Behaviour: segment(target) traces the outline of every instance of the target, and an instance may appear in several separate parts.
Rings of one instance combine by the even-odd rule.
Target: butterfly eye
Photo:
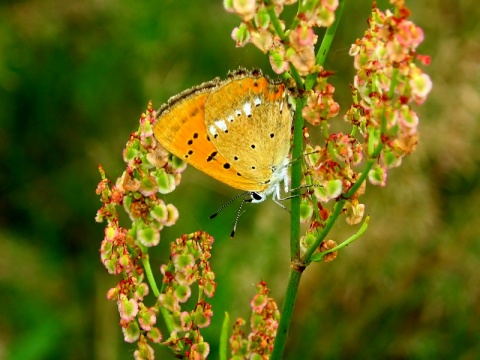
[[[252,192],[251,194],[252,198],[256,201],[260,201],[264,198],[261,195],[255,192]]]

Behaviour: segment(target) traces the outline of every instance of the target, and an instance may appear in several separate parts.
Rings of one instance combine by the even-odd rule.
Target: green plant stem
[[[377,160],[376,157],[368,160],[359,177],[356,182],[349,190],[346,194],[342,195],[343,198],[347,199],[353,196],[355,193],[366,179],[370,170]],[[377,148],[381,150],[384,144],[380,143]]]
[[[285,40],[285,34],[282,28],[282,26],[278,18],[272,5],[270,0],[265,0],[264,2],[267,6],[266,8],[268,13],[270,17],[270,20],[275,30],[275,31],[279,36],[281,40]]]
[[[283,305],[279,325],[277,332],[274,347],[270,359],[274,360],[281,359],[285,348],[289,327],[293,313],[294,306],[296,298],[298,292],[298,288],[302,273],[296,269],[292,267],[289,274],[289,279],[287,287],[285,299]]]
[[[142,251],[145,255],[141,260],[145,273],[153,293],[156,298],[160,297],[160,292],[158,288],[150,265],[148,253],[148,248],[142,248]],[[170,334],[174,331],[174,326],[170,314],[166,308],[160,306],[160,311],[163,317],[167,328]]]
[[[315,219],[320,222],[321,221],[319,207],[314,205],[313,207],[314,215],[314,219]],[[313,183],[312,178],[310,175],[306,175],[305,178],[305,182],[306,180],[307,187],[313,187]],[[312,201],[315,205],[316,200],[314,197]]]
[[[335,14],[335,19],[332,25],[330,25],[327,29],[316,57],[316,64],[323,66],[332,43],[340,21],[344,6],[346,0],[340,0],[337,8]]]
[[[297,88],[303,90],[305,86],[304,83],[304,82],[299,73],[297,69],[291,64],[290,64],[289,68],[292,76],[295,81]]]
[[[281,316],[271,359],[280,359],[283,353],[285,347],[287,335],[293,312],[294,305],[303,268],[291,267],[285,297],[282,309]],[[291,173],[291,181],[293,192],[291,200],[291,224],[290,247],[290,255],[292,264],[298,263],[300,255],[300,246],[299,242],[300,234],[300,202],[299,189],[301,184],[302,170],[302,161],[293,161]],[[294,132],[292,156],[293,160],[298,159],[303,155],[303,130],[304,120],[301,111],[305,103],[305,99],[301,97],[296,99],[296,107],[294,127]]]
[[[293,190],[293,196],[291,199],[291,222],[290,245],[290,256],[292,261],[299,258],[300,254],[299,240],[300,236],[300,202],[299,189],[301,184],[302,170],[302,161],[293,161],[291,169],[291,186]],[[293,160],[299,159],[303,154],[303,130],[304,120],[301,111],[305,103],[305,98],[296,98],[296,109],[294,123],[294,131],[292,155]]]
[[[229,314],[225,311],[225,316],[222,325],[220,340],[219,353],[219,359],[222,360],[227,360],[228,340],[228,336],[230,325],[230,319]]]
[[[144,270],[152,291],[156,298],[158,298],[160,294],[158,287],[157,287],[155,279],[150,265],[148,253],[147,255],[144,251],[145,256],[141,259]]]
[[[290,270],[288,282],[280,320],[273,351],[271,355],[271,359],[281,359],[285,348],[289,327],[290,325],[301,276],[305,268],[305,262],[299,261],[300,253],[300,205],[299,188],[301,184],[302,164],[298,161],[294,161],[292,165],[291,184],[293,191],[291,203],[291,227],[290,246],[292,266]],[[293,159],[299,159],[303,154],[303,128],[304,120],[301,112],[305,104],[305,98],[299,96],[296,100],[296,107],[292,156]],[[317,56],[317,64],[323,64],[334,37],[342,10],[343,10],[344,0],[340,0],[339,6],[334,24],[328,28]],[[290,67],[292,75],[300,90],[304,88],[304,83],[295,68]],[[277,32],[283,39],[285,35],[282,30],[274,20],[277,20],[272,8],[268,9],[273,24]],[[333,218],[334,212],[330,217],[330,224],[326,233],[330,230],[343,207],[344,200],[342,198],[340,206],[337,202],[339,210]],[[310,85],[309,89],[313,88],[317,74],[313,74],[310,78]],[[307,258],[309,259],[314,250]],[[268,0],[265,4],[269,4]]]
[[[335,13],[335,19],[332,25],[328,27],[322,40],[322,42],[316,56],[315,63],[321,66],[325,63],[326,57],[329,51],[339,24],[343,11],[345,0],[339,0],[339,4]],[[318,73],[313,73],[306,78],[305,85],[307,90],[311,90],[315,84]]]

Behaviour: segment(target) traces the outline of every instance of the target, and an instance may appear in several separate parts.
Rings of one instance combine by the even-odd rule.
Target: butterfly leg
[[[280,191],[280,187],[281,186],[277,185],[276,190],[273,194],[272,198],[274,202],[284,209],[290,213],[290,210],[287,208],[281,203],[279,202],[287,199],[290,197],[288,197],[285,199],[281,197]]]

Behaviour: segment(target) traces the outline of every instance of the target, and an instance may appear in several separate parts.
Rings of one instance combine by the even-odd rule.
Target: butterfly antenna
[[[306,184],[290,190],[292,192],[298,190],[300,190],[306,188],[308,189],[318,187],[323,187],[323,185],[318,184],[314,184],[308,185]],[[304,195],[305,194],[297,193],[299,194],[290,195],[286,197],[277,200],[282,201],[288,200],[292,198],[297,197]]]
[[[298,161],[307,156],[310,155],[320,152],[320,150],[316,150],[303,154],[296,158],[290,161],[289,165],[290,165],[294,162]]]
[[[290,195],[280,199],[277,200],[282,201],[288,200],[292,198],[298,197],[304,194],[299,193],[297,194]],[[292,192],[306,188],[310,188],[316,186],[314,185],[301,185],[301,186],[294,189],[291,189],[290,192]]]
[[[238,222],[241,215],[241,211],[243,206],[246,202],[251,202],[252,200],[251,193],[247,192],[248,193],[243,193],[243,195],[247,194],[251,196],[248,197],[246,196],[243,198],[238,210],[237,213],[235,220],[233,229],[232,230],[230,238],[233,239],[234,236],[236,231],[237,225]],[[237,197],[238,199],[238,196]]]
[[[226,203],[219,208],[216,212],[209,217],[211,219],[215,218],[221,211],[232,203],[240,197],[241,197],[251,193],[249,192],[244,192],[237,195],[231,199]]]
[[[281,167],[287,168],[291,166],[294,162],[301,160],[301,159],[306,157],[306,156],[314,154],[319,152],[319,150],[317,150],[303,154],[296,158],[290,161],[286,164]]]

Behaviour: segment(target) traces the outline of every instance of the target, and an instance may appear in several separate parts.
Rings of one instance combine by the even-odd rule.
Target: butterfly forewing
[[[205,112],[205,102],[211,92],[217,88],[217,82],[210,82],[202,85],[192,90],[187,91],[171,99],[168,104],[160,109],[154,127],[155,136],[162,146],[179,158],[210,176],[233,187],[243,190],[255,191],[256,183],[238,173],[221,154],[212,142],[210,137],[207,133],[204,116]]]

